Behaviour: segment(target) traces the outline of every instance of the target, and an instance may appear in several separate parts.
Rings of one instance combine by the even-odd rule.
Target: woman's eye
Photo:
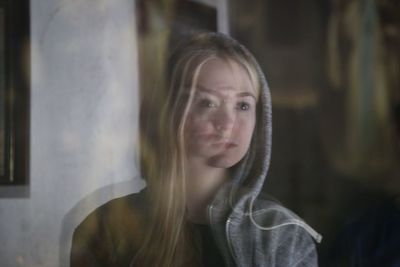
[[[237,104],[237,109],[242,110],[240,111],[245,111],[250,110],[251,106],[249,103],[245,102],[241,102]]]
[[[216,103],[210,100],[206,99],[202,99],[201,101],[200,99],[199,105],[200,107],[205,108],[213,108],[217,106]]]

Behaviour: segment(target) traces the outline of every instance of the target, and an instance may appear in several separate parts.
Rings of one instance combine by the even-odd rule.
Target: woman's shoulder
[[[140,232],[141,223],[145,214],[144,210],[146,205],[145,194],[144,189],[140,192],[120,197],[111,200],[97,208],[88,215],[78,226],[75,231],[75,234],[84,233],[85,236],[95,235],[106,232],[117,236],[124,235],[125,230],[129,232],[134,231]]]
[[[113,199],[107,202],[92,212],[92,214],[97,214],[101,216],[108,215],[118,216],[123,215],[127,212],[131,212],[138,213],[142,212],[145,208],[146,204],[146,189],[143,189],[142,191],[135,193],[116,198]]]
[[[262,193],[257,198],[253,199],[250,205],[249,212],[256,216],[257,215],[265,216],[267,215],[274,218],[277,217],[281,220],[292,220],[301,219],[298,215],[285,206],[279,201],[275,198],[270,195]]]
[[[299,234],[307,233],[313,237],[317,242],[320,242],[322,238],[320,234],[318,233],[294,212],[286,207],[276,199],[269,195],[265,194],[262,194],[254,200],[252,202],[249,207],[248,214],[253,223],[258,229],[268,231],[276,230],[276,232],[282,231],[282,233],[286,232],[290,227],[292,234],[295,232]]]
[[[123,263],[129,262],[135,249],[139,248],[143,238],[143,233],[145,202],[145,197],[143,192],[132,194],[111,200],[96,209],[87,216],[78,226],[75,230],[73,236],[71,252],[71,266],[96,266],[97,261],[114,266],[119,266],[116,262]],[[91,263],[89,264],[80,264],[82,263]]]
[[[244,267],[250,264],[246,260],[249,258],[263,266],[318,266],[317,259],[317,253],[314,240],[319,241],[321,236],[293,212],[271,197],[266,195],[262,195],[255,199],[249,200],[244,216],[236,213],[234,217],[230,217],[230,226],[229,230],[234,247],[247,248],[252,248],[252,251],[244,250],[233,250],[240,256],[238,260],[243,262]]]
[[[122,216],[124,217],[130,214],[138,215],[138,213],[141,213],[145,205],[145,201],[144,190],[140,191],[140,192],[127,195],[113,199],[100,206],[90,213],[82,222],[80,226],[83,224],[88,223],[92,221],[99,221],[97,220],[107,221],[109,220],[114,221]]]

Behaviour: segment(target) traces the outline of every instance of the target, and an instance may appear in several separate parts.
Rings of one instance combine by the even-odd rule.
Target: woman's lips
[[[212,146],[218,147],[222,147],[226,149],[236,148],[238,145],[239,144],[227,138],[223,137],[219,136],[221,135],[211,134],[205,134],[203,135],[198,135],[198,137],[203,139],[204,141],[209,142],[210,142]]]
[[[224,141],[222,142],[218,142],[213,144],[213,145],[223,147],[226,149],[230,149],[234,148],[238,146],[239,145],[233,142],[228,141]]]
[[[237,147],[238,145],[237,144],[232,142],[229,142],[225,144],[225,148],[227,149],[231,149]]]

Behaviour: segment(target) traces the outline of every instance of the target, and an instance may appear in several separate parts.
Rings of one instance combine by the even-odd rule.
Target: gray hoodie
[[[292,212],[270,199],[260,194],[266,178],[271,156],[271,137],[272,133],[271,100],[270,91],[264,75],[255,59],[251,56],[261,79],[262,87],[260,97],[255,134],[248,152],[244,159],[240,162],[233,173],[233,179],[222,187],[208,208],[209,219],[214,235],[228,266],[286,266],[317,266],[317,255],[314,240],[320,242],[321,236]],[[214,34],[216,39],[221,38],[231,38],[221,34]],[[250,55],[247,49],[243,48]]]

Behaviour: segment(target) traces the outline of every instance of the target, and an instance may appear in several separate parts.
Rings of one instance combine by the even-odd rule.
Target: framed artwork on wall
[[[0,0],[0,187],[18,185],[28,185],[29,181],[29,102],[30,80],[30,63],[29,4],[29,0],[22,0],[18,1],[8,0]],[[4,195],[0,192],[0,196]]]

